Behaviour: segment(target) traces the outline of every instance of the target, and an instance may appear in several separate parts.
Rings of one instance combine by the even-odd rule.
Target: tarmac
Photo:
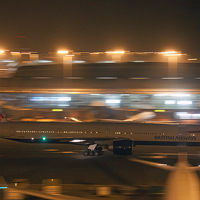
[[[70,195],[74,195],[91,199],[96,198],[94,188],[97,186],[108,186],[114,188],[113,186],[118,186],[121,188],[133,188],[129,190],[128,195],[123,192],[119,193],[114,192],[113,195],[104,199],[114,199],[162,199],[163,193],[156,196],[157,197],[148,194],[149,188],[156,187],[162,188],[162,192],[169,172],[166,171],[137,163],[132,162],[127,159],[130,157],[113,155],[112,152],[105,151],[103,156],[92,157],[87,157],[83,155],[85,148],[84,146],[73,145],[45,144],[26,144],[0,139],[0,176],[3,176],[8,184],[12,183],[14,179],[27,179],[30,184],[40,186],[45,179],[60,179],[65,189],[64,193]],[[174,165],[177,160],[177,154],[180,152],[187,152],[190,164],[195,165],[200,165],[200,147],[172,147],[150,146],[135,146],[132,157],[149,160],[170,165]],[[82,188],[93,188],[92,190],[86,189],[79,189]]]

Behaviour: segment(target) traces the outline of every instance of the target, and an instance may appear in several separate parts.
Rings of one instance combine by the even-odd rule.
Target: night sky
[[[98,51],[116,49],[121,49],[137,51],[156,51],[170,49],[181,50],[184,52],[200,55],[200,0],[51,0],[2,0],[0,4],[0,47],[5,49],[22,48],[28,48],[43,51],[55,50],[59,48],[64,47],[78,51]]]

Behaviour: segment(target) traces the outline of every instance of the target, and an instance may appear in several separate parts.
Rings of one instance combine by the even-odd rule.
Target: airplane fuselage
[[[84,139],[90,138],[97,139],[129,139],[135,142],[135,144],[154,144],[173,145],[181,143],[186,143],[190,145],[200,145],[200,125],[188,125],[166,124],[156,124],[134,123],[106,123],[101,122],[79,123],[49,123],[27,122],[8,122],[6,123],[0,123],[0,137],[7,138],[22,139],[27,140],[32,139],[39,139],[45,137],[51,139],[71,139],[75,138]]]

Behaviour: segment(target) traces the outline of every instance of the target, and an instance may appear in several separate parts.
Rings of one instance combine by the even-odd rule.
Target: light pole
[[[106,54],[111,55],[112,61],[121,62],[122,61],[122,57],[126,52],[123,50],[117,50],[115,51],[107,51],[105,52]]]
[[[71,77],[72,75],[72,63],[73,57],[74,55],[69,54],[69,51],[67,50],[59,50],[57,51],[58,57],[58,63],[61,63],[63,66],[63,76],[66,77]]]
[[[1,48],[0,53],[0,59],[3,59],[5,55],[5,50],[2,50]]]
[[[178,65],[178,57],[182,55],[184,55],[176,51],[164,51],[166,52],[162,52],[160,53],[167,57],[168,63],[168,76],[172,76],[172,77],[177,75]]]

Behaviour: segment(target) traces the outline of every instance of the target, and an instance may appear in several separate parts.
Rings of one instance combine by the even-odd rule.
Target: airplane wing
[[[107,122],[141,122],[154,118],[156,116],[155,113],[151,112],[141,112],[143,113],[139,113],[135,115],[129,117],[129,118],[121,120],[117,119],[99,119],[96,121]],[[84,122],[76,118],[72,117],[70,117],[70,120],[77,122]]]
[[[127,122],[131,122],[132,121],[139,122],[151,119],[155,117],[156,116],[154,112],[143,112],[139,113],[128,118],[123,121]]]
[[[175,168],[172,166],[170,166],[166,164],[158,163],[149,161],[143,160],[132,158],[128,159],[132,162],[142,163],[140,164],[142,164],[151,166],[166,170],[172,170]]]

